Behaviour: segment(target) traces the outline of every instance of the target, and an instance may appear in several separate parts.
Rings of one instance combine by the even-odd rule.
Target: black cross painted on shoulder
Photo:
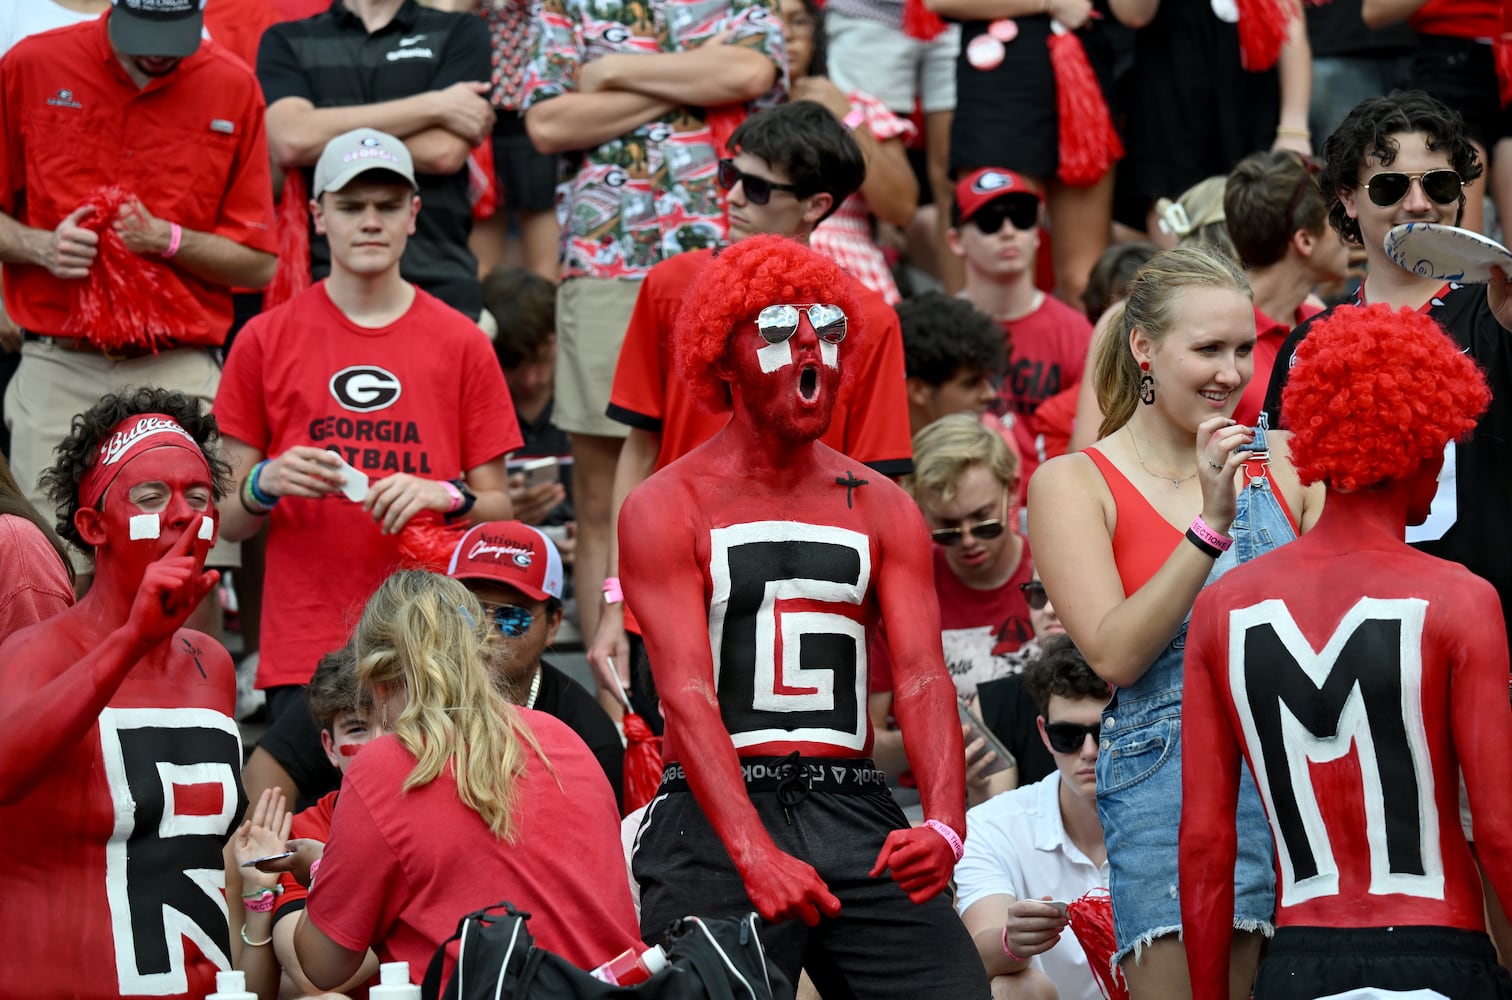
[[[846,497],[848,510],[853,507],[852,498],[855,489],[868,484],[868,480],[855,478],[852,472],[848,470],[845,477],[835,477],[835,484],[845,487],[847,491]]]

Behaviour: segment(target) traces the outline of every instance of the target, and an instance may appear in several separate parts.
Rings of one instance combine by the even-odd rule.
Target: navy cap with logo
[[[200,47],[203,30],[203,12],[206,0],[113,0],[108,23],[110,41],[118,51],[128,56],[178,58],[190,56]]]
[[[974,171],[961,179],[956,185],[955,196],[960,222],[966,222],[982,207],[995,199],[1008,195],[1031,195],[1037,202],[1041,198],[1039,190],[1022,175],[1004,168],[989,167]]]

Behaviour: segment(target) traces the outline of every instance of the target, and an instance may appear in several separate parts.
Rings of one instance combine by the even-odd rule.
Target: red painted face
[[[745,322],[731,339],[726,358],[734,378],[732,388],[738,400],[737,410],[743,408],[757,425],[768,428],[778,437],[798,441],[816,440],[828,429],[841,383],[839,353],[844,345],[821,342],[805,310],[800,312],[798,328],[789,339],[772,345],[760,334],[754,322]]]
[[[211,473],[204,457],[181,447],[156,447],[129,458],[106,490],[97,517],[105,538],[98,548],[101,557],[128,563],[144,571],[147,565],[164,555],[202,513],[208,530],[214,530],[216,519]]]

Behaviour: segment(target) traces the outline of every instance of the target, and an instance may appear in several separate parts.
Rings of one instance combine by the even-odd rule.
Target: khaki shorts
[[[901,29],[879,21],[851,17],[832,11],[825,14],[826,44],[826,65],[829,77],[843,92],[864,91],[904,118],[911,115],[917,102],[926,114],[953,111],[956,106],[956,77],[960,40],[960,25],[952,23],[934,40],[924,41],[907,36]]]
[[[579,277],[564,280],[558,289],[556,320],[558,354],[555,375],[553,423],[566,432],[625,439],[630,428],[605,416],[620,350],[641,285],[641,281]]]
[[[21,363],[5,394],[3,416],[12,436],[10,464],[15,477],[31,504],[54,524],[57,510],[37,485],[42,473],[55,462],[55,449],[70,432],[73,418],[89,409],[105,395],[140,386],[161,386],[199,398],[208,410],[220,382],[220,368],[208,349],[182,348],[140,358],[114,362],[96,354],[64,350],[46,342],[29,341],[23,344]],[[240,544],[217,541],[207,557],[206,563],[223,569],[240,566]],[[76,573],[93,573],[93,556],[69,547]]]

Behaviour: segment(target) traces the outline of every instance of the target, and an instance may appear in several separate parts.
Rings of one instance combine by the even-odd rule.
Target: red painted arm
[[[30,792],[53,764],[56,754],[83,738],[134,666],[155,647],[172,638],[205,594],[211,592],[219,578],[219,572],[202,570],[211,542],[197,538],[198,518],[165,556],[148,566],[127,620],[98,646],[29,694],[13,690],[0,709],[0,805],[14,804]],[[21,646],[8,642],[0,659],[0,675],[8,681],[19,674],[11,667],[30,654],[25,638]]]
[[[1234,877],[1237,849],[1235,821],[1241,767],[1245,766],[1217,687],[1227,668],[1222,641],[1225,612],[1213,601],[1211,589],[1199,596],[1193,611],[1186,649],[1182,705],[1183,793],[1179,841],[1180,896],[1183,931],[1194,1000],[1226,1000],[1229,994],[1229,965],[1234,909]]]
[[[885,492],[895,511],[880,533],[882,542],[875,586],[893,660],[894,692],[893,710],[902,732],[905,749],[918,783],[926,819],[939,820],[965,839],[964,754],[954,685],[944,663],[937,603],[918,600],[918,594],[933,592],[933,572],[929,537],[918,509],[901,490]],[[955,864],[954,852],[944,837],[929,828],[894,831],[887,839],[871,874],[876,877],[885,867],[915,903],[926,901],[947,886]]]
[[[713,661],[707,625],[708,609],[693,526],[671,512],[698,509],[697,499],[662,479],[652,478],[625,499],[620,518],[620,574],[626,594],[634,594],[632,610],[641,624],[666,727],[670,758],[682,762],[689,787],[732,858],[755,908],[768,922],[797,918],[812,926],[824,915],[838,915],[840,904],[811,866],[781,851],[769,836],[746,792],[737,753],[724,725],[714,685]]]

